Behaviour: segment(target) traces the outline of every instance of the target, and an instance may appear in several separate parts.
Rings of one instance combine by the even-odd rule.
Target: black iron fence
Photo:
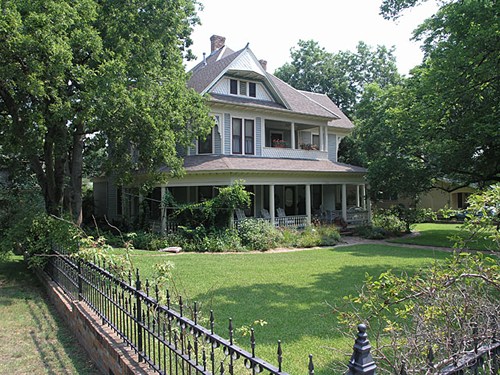
[[[71,297],[84,302],[100,317],[103,325],[108,325],[137,355],[138,361],[147,363],[151,369],[160,374],[258,374],[264,372],[275,375],[286,375],[282,368],[282,350],[280,341],[277,341],[275,366],[255,355],[256,341],[252,328],[250,336],[251,353],[234,344],[232,320],[228,322],[228,340],[214,333],[214,315],[211,310],[207,328],[199,324],[197,305],[186,307],[180,297],[177,305],[179,312],[173,309],[168,291],[166,292],[164,305],[160,304],[159,290],[156,286],[152,291],[146,281],[144,288],[137,269],[134,279],[130,273],[126,281],[118,278],[99,265],[72,257],[54,249],[54,256],[50,257],[46,269],[47,274]],[[498,375],[499,371],[500,341],[495,337],[488,343],[479,344],[477,340],[470,351],[451,359],[446,367],[438,369],[433,363],[432,351],[427,356],[429,365],[423,373],[447,375],[478,374]],[[375,375],[376,365],[372,358],[365,325],[360,324],[346,375]],[[308,375],[312,375],[315,371],[312,355],[309,355]],[[407,375],[411,373],[403,367],[398,375]],[[189,317],[184,313],[187,309]]]

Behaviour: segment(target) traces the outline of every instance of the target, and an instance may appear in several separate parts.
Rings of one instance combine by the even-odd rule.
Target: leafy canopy
[[[81,176],[83,172],[83,157],[91,140],[94,147],[93,153],[103,148],[106,172],[112,171],[119,180],[129,179],[132,171],[155,171],[158,166],[166,163],[174,173],[180,173],[182,164],[175,147],[190,145],[197,136],[205,134],[211,125],[203,99],[193,91],[186,88],[186,75],[183,64],[183,56],[189,56],[190,34],[197,21],[195,0],[164,1],[160,0],[146,0],[142,2],[82,0],[7,0],[2,2],[0,18],[0,143],[1,151],[17,164],[29,165],[36,176],[45,198],[47,211],[51,213],[60,213],[64,196],[73,203],[81,200]],[[82,211],[78,204],[73,209],[76,216]],[[159,178],[158,174],[152,173],[150,177]]]

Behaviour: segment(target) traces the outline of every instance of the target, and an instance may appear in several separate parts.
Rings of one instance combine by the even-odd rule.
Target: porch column
[[[305,187],[305,199],[306,211],[307,221],[307,225],[310,225],[311,223],[311,187],[308,183]]]
[[[295,124],[293,121],[291,124],[291,148],[293,149],[297,148],[295,146]]]
[[[346,184],[342,184],[342,198],[341,196],[342,202],[342,217],[346,222],[347,220],[347,193]]]
[[[166,189],[163,185],[161,188],[161,200],[160,204],[161,220],[161,233],[164,234],[166,233],[167,221],[167,210],[163,203],[165,198],[166,193]]]
[[[329,128],[325,127],[324,132],[324,147],[323,151],[328,151],[328,129]]]
[[[356,207],[360,207],[361,206],[360,203],[360,185],[356,185]]]
[[[274,185],[270,185],[269,188],[269,208],[271,220],[271,224],[274,225],[275,223],[275,202],[274,195],[275,187]]]
[[[362,206],[363,210],[366,210],[367,203],[366,190],[366,185],[364,184],[362,185],[361,186],[361,190],[362,202]]]
[[[324,140],[323,131],[324,131],[323,127],[320,126],[319,129],[319,149],[320,151],[324,151]]]

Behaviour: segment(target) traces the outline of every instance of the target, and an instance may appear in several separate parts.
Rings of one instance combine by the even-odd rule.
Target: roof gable
[[[202,94],[210,93],[213,88],[226,76],[258,81],[262,83],[270,94],[274,102],[281,108],[295,113],[320,117],[329,119],[329,125],[349,129],[353,127],[352,123],[326,95],[316,94],[298,90],[266,71],[247,44],[243,49],[235,52],[224,46],[214,51],[202,62],[197,65],[190,71],[191,75],[187,85]],[[239,103],[250,103],[250,105],[258,105],[255,100],[247,99],[243,100],[233,95],[221,95],[218,91],[216,96],[218,102]],[[261,104],[270,105],[269,101]]]

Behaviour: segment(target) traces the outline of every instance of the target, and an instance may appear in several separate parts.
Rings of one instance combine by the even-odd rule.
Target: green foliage
[[[395,215],[400,221],[404,223],[405,227],[405,232],[410,233],[412,228],[416,223],[420,223],[427,220],[434,219],[436,218],[435,212],[431,209],[416,208],[412,207],[408,207],[402,204],[392,206],[389,210],[391,214]]]
[[[38,266],[43,266],[46,262],[46,258],[42,255],[49,254],[52,250],[52,246],[58,246],[70,252],[77,252],[81,233],[79,228],[75,227],[71,222],[42,213],[25,219],[15,225],[7,238],[5,239],[8,243],[24,253],[25,251],[29,256],[28,261],[29,267]]]
[[[470,195],[467,201],[468,205],[466,217],[461,229],[469,235],[457,237],[458,247],[463,248],[467,246],[467,242],[479,240],[485,240],[491,243],[489,250],[500,252],[500,182],[480,192]]]
[[[182,161],[177,154],[176,147],[189,147],[198,136],[204,136],[213,125],[203,98],[193,90],[186,87],[187,75],[184,69],[183,56],[192,56],[189,50],[192,27],[200,21],[196,15],[197,2],[193,0],[181,0],[173,2],[150,0],[135,2],[84,0],[55,0],[33,1],[11,0],[2,3],[0,23],[0,144],[2,151],[13,161],[23,161],[32,169],[44,194],[47,212],[60,215],[64,194],[71,199],[73,214],[76,220],[81,212],[81,178],[84,168],[84,154],[88,151],[85,161],[100,165],[120,180],[130,180],[137,170],[145,171],[144,178],[155,181],[162,177],[156,171],[161,165],[167,165],[174,176],[182,173]],[[131,149],[141,150],[132,154]]]
[[[173,246],[180,246],[184,251],[193,252],[222,252],[243,251],[245,250],[241,243],[238,233],[235,229],[229,228],[212,228],[208,230],[202,225],[192,229],[187,227],[180,226],[177,232],[169,235],[167,238],[168,243]]]
[[[354,228],[354,232],[357,236],[368,239],[379,240],[389,237],[391,232],[386,231],[386,230],[379,226],[371,225],[363,225],[365,226],[361,226]],[[401,232],[397,232],[398,234]],[[391,235],[395,235],[397,234],[393,234]]]
[[[140,231],[136,232],[127,233],[126,238],[131,241],[133,247],[137,249],[148,250],[156,251],[169,246],[169,242],[163,235],[155,233],[149,232]]]
[[[265,220],[253,219],[248,219],[239,223],[238,230],[239,237],[241,238],[241,244],[250,250],[255,250],[262,251],[277,247],[281,240],[281,233],[269,222]]]
[[[355,107],[363,92],[366,84],[375,82],[382,86],[397,83],[400,79],[397,69],[392,49],[388,49],[384,46],[378,46],[374,49],[360,41],[356,48],[356,52],[346,51],[341,51],[337,53],[329,53],[316,42],[312,40],[307,41],[299,40],[297,48],[291,48],[292,63],[288,63],[277,69],[275,75],[297,89],[327,94],[347,115],[353,114]]]
[[[341,238],[339,230],[337,226],[333,225],[321,225],[315,227],[316,231],[320,237],[320,246],[333,246],[339,243]]]
[[[500,308],[498,301],[500,290],[500,264],[498,258],[485,256],[481,254],[458,253],[444,262],[436,263],[411,275],[405,273],[397,274],[391,271],[384,272],[378,277],[367,276],[363,287],[357,296],[350,295],[344,298],[345,305],[337,310],[339,321],[347,327],[347,332],[352,332],[358,322],[365,321],[370,327],[370,341],[381,373],[393,373],[394,369],[400,369],[404,360],[408,373],[418,372],[427,365],[425,353],[432,347],[435,357],[433,362],[436,366],[436,371],[447,365],[446,361],[468,350],[475,336],[488,341],[500,327]],[[476,326],[479,333],[473,333]],[[454,340],[449,340],[453,334]]]
[[[405,224],[396,213],[392,210],[385,210],[382,209],[374,211],[372,222],[373,226],[377,227],[382,229],[388,233],[394,235],[398,235],[405,231]]]
[[[246,191],[242,181],[237,181],[229,186],[218,188],[218,192],[217,196],[199,203],[195,203],[178,205],[173,201],[173,197],[168,197],[168,203],[178,207],[174,213],[174,217],[186,227],[191,228],[203,227],[210,228],[228,228],[235,208],[247,208],[250,204],[251,193]]]

